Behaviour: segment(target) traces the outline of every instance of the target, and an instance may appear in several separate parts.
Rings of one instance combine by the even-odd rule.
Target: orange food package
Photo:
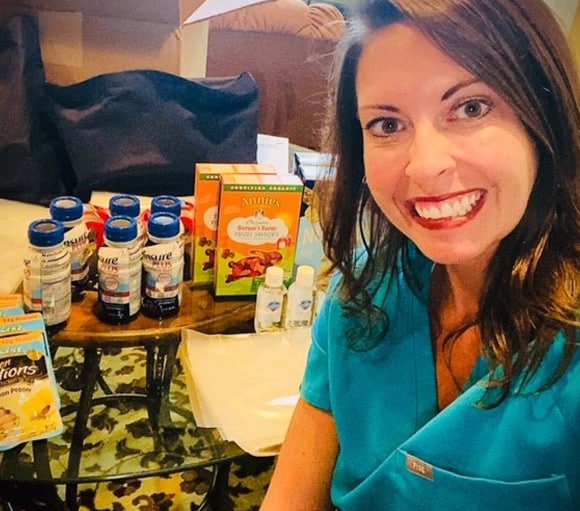
[[[217,236],[217,230],[220,184],[220,176],[224,174],[275,174],[276,170],[272,165],[250,164],[225,164],[200,163],[196,164],[195,182],[194,239],[192,280],[194,285],[211,286],[214,280],[215,252]]]
[[[255,295],[260,284],[265,279],[266,267],[275,265],[283,268],[286,282],[291,280],[295,255],[303,188],[302,182],[298,176],[290,174],[262,175],[241,175],[223,174],[221,180],[214,288],[215,296]]]

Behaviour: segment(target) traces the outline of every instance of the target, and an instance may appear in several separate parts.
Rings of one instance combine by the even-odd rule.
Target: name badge
[[[408,471],[426,479],[430,481],[434,480],[433,466],[429,464],[414,456],[407,454],[406,457],[406,466]]]

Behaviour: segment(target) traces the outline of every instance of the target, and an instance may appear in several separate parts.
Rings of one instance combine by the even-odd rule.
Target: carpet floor
[[[216,507],[209,506],[206,498],[215,474],[213,467],[172,472],[168,475],[80,484],[77,488],[78,511],[258,511],[270,479],[274,461],[274,457],[254,457],[246,455],[234,459],[229,470],[227,499]],[[110,460],[112,467],[126,456],[142,458],[142,463],[149,463],[151,430],[144,406],[131,406],[122,403],[111,406],[98,406],[92,409],[89,421],[91,432],[85,439],[83,453],[85,463],[102,471]],[[115,392],[128,393],[143,389],[145,378],[145,349],[140,347],[111,350],[104,355],[100,365],[102,374],[110,388]],[[82,381],[81,375],[82,352],[71,348],[58,348],[53,362],[57,379],[61,385],[63,405],[77,401]],[[57,507],[37,506],[34,486],[17,486],[13,488],[0,481],[0,511],[54,511]],[[184,409],[190,407],[181,366],[178,362],[175,366],[170,393],[170,402]],[[68,454],[67,431],[73,428],[66,424],[71,416],[65,416],[65,432],[57,439],[50,454],[53,461],[65,463]],[[180,445],[178,440],[173,455],[173,465],[178,471],[180,456]],[[57,486],[57,493],[65,501],[65,486]],[[2,499],[11,500],[12,506],[2,505]],[[103,442],[103,433],[108,440]]]
[[[79,511],[198,511],[203,504],[206,493],[211,484],[213,472],[209,469],[177,473],[170,476],[101,483],[94,485],[80,485],[78,495]],[[269,482],[273,462],[272,458],[256,458],[248,456],[233,463],[230,472],[228,484],[229,488],[229,500],[224,509],[212,509],[212,511],[257,511]]]

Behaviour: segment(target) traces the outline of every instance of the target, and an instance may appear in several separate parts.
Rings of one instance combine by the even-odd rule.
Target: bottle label
[[[119,319],[136,314],[140,310],[141,296],[141,247],[137,241],[132,247],[124,248],[102,246],[98,252],[99,298],[106,314],[110,313]]]
[[[310,289],[303,289],[291,286],[288,296],[286,315],[286,326],[291,327],[310,326],[312,321],[313,305],[313,291]]]
[[[46,326],[55,325],[66,321],[70,315],[71,297],[70,255],[68,249],[62,245],[52,250],[47,250],[42,253],[31,247],[27,252],[24,258],[23,293],[23,299],[25,307],[29,311],[42,312]]]
[[[258,291],[256,299],[255,320],[255,327],[256,331],[265,331],[278,329],[282,328],[282,316],[284,300],[284,295],[273,290],[261,287]]]
[[[179,242],[173,242],[171,243],[150,245],[143,248],[143,266],[145,286],[144,289],[144,294],[151,299],[157,299],[178,298],[180,301],[181,293],[181,286],[183,278],[183,245]]]
[[[89,270],[89,260],[91,255],[89,230],[84,223],[82,223],[65,232],[64,244],[71,254],[71,279],[73,283],[87,281]]]

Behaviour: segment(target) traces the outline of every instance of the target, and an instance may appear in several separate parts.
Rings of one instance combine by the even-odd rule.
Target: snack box
[[[19,294],[0,294],[0,316],[8,316],[19,315],[24,313],[22,296]]]
[[[327,285],[327,278],[324,274],[330,263],[324,255],[322,240],[322,233],[319,221],[319,195],[316,188],[322,180],[328,179],[335,174],[331,155],[327,153],[305,152],[297,152],[294,156],[295,165],[294,169],[296,174],[300,177],[304,185],[303,202],[301,210],[297,248],[297,253],[295,261],[295,273],[297,267],[301,265],[310,265],[316,270],[316,283],[319,290]]]
[[[0,338],[0,451],[9,449],[20,443],[47,438],[59,434],[64,430],[60,410],[60,403],[49,354],[46,350],[46,339],[43,331],[35,330],[23,334],[13,335],[6,335]]]
[[[193,266],[192,280],[194,285],[211,286],[214,280],[215,252],[216,243],[220,186],[220,176],[226,174],[275,174],[276,170],[273,166],[260,164],[222,164],[200,163],[196,165],[195,182],[195,202]]]
[[[259,286],[264,280],[267,267],[273,265],[281,267],[284,271],[286,281],[291,280],[295,256],[303,188],[303,184],[298,176],[291,174],[245,174],[223,174],[221,180],[216,256],[216,268],[214,282],[214,291],[216,296],[255,295]]]
[[[29,313],[25,313],[8,316],[0,316],[0,341],[5,337],[24,334],[31,332],[40,332],[44,343],[43,349],[46,356],[46,361],[47,369],[50,373],[53,379],[54,374],[47,335],[43,315],[39,312],[33,312]],[[56,382],[55,380],[55,392],[58,400],[59,399]]]

